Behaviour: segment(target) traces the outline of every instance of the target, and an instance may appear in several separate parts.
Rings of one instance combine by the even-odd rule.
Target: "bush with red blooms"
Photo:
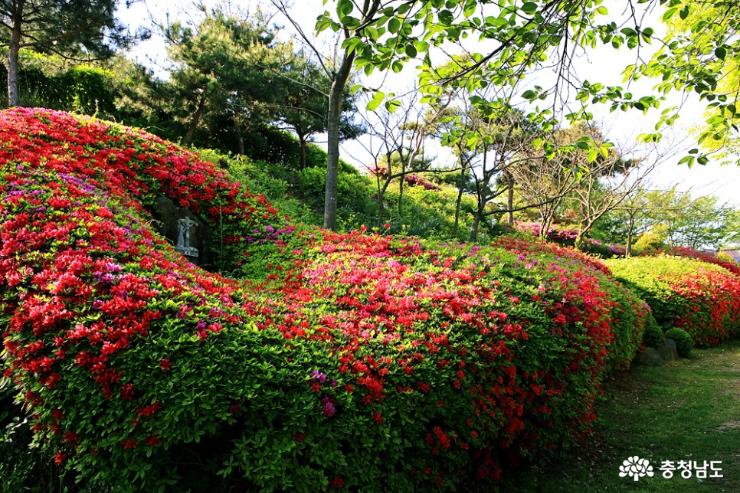
[[[533,240],[529,241],[503,236],[498,238],[493,244],[521,254],[531,254],[543,253],[557,256],[560,266],[569,261],[575,269],[584,268],[590,270],[592,274],[598,277],[601,285],[613,302],[611,318],[614,333],[615,341],[610,349],[609,358],[609,364],[610,368],[624,369],[629,367],[636,353],[641,345],[643,334],[647,327],[655,324],[649,306],[630,289],[626,287],[621,283],[614,280],[609,269],[602,261],[575,249],[556,245],[548,242]]]
[[[424,175],[417,173],[411,173],[403,175],[404,181],[406,183],[410,186],[420,186],[427,190],[442,190],[439,186],[427,179]],[[376,167],[369,170],[371,175],[378,175],[385,178],[388,174],[387,168],[381,167]]]
[[[597,239],[585,238],[580,248],[584,251],[605,258],[624,255],[624,247],[613,244],[606,244]],[[563,246],[573,247],[579,232],[575,229],[569,229],[556,226],[551,226],[546,235],[547,240]],[[516,222],[515,227],[518,231],[538,237],[541,230],[541,224],[534,222]]]
[[[270,206],[191,153],[142,132],[46,110],[14,109],[0,113],[0,326],[4,345],[2,377],[16,388],[40,446],[89,491],[221,490],[312,491],[339,489],[371,491],[464,490],[482,481],[498,479],[506,468],[566,445],[585,433],[595,417],[592,406],[606,370],[630,360],[650,315],[645,305],[613,283],[599,264],[560,250],[514,242],[490,247],[436,244],[356,232],[341,235],[320,230],[298,230],[288,236]],[[244,279],[229,279],[194,267],[151,229],[149,207],[161,193],[227,229],[233,235],[231,257]]]
[[[627,259],[614,259],[605,261],[616,277],[631,286],[651,307],[658,323],[667,328],[674,327],[682,328],[692,336],[695,346],[710,346],[715,345],[726,339],[740,335],[740,277],[720,266],[684,257],[657,256],[655,257],[635,257]]]
[[[680,246],[678,247],[672,247],[665,252],[668,255],[691,258],[718,265],[737,275],[740,275],[740,265],[736,262],[732,260],[724,260],[713,253],[704,251],[700,251],[689,247]]]

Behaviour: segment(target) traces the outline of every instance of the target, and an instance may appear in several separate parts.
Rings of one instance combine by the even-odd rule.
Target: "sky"
[[[666,189],[675,185],[679,190],[690,191],[694,196],[717,195],[721,200],[740,208],[740,167],[733,165],[721,166],[716,162],[691,168],[676,163],[683,154],[673,152],[692,143],[692,132],[703,120],[704,108],[696,98],[688,97],[681,108],[681,117],[676,126],[666,134],[663,152],[677,154],[672,158],[666,158],[651,175],[648,185],[653,189]],[[161,25],[177,20],[185,22],[193,19],[194,5],[193,0],[142,0],[119,12],[121,19],[133,29],[152,26],[152,19]],[[578,58],[573,66],[582,78],[609,84],[622,84],[621,70],[634,61],[635,52],[602,47]],[[605,108],[596,107],[593,111],[596,119],[606,131],[608,138],[629,148],[638,134],[652,130],[657,118],[657,111],[647,115],[637,112],[610,112]],[[169,66],[163,39],[155,31],[151,39],[140,43],[129,51],[128,55],[164,77]],[[395,91],[400,94],[412,87],[416,74],[414,66],[408,66],[402,72],[383,79],[376,75],[369,79],[359,74],[360,81],[371,88],[381,85],[385,92]],[[326,8],[321,0],[292,0],[291,12],[299,22],[304,32],[312,33],[316,17]],[[369,137],[361,137],[362,141],[346,141],[341,144],[341,157],[362,170],[370,159],[364,147],[369,144]],[[270,13],[275,11],[269,0],[233,1],[242,12],[253,12],[259,9]],[[277,13],[273,19],[281,28],[278,35],[285,40],[295,36],[295,29]],[[447,150],[433,144],[426,153],[443,161],[449,157]],[[652,81],[639,81],[630,88],[635,94],[647,93],[652,85]],[[332,40],[321,37],[318,45],[330,50]],[[326,135],[317,135],[314,140],[319,146],[325,146]],[[680,104],[683,98],[674,95],[666,104]],[[208,5],[215,5],[219,0],[199,0]],[[659,27],[659,22],[651,22],[651,26]],[[606,2],[613,8],[616,2]]]

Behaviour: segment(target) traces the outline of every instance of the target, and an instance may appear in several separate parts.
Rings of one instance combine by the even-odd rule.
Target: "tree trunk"
[[[306,149],[307,145],[304,133],[297,136],[299,137],[300,157],[300,164],[299,162],[300,169],[305,169],[307,166]]]
[[[547,236],[552,219],[553,212],[549,210],[549,206],[548,209],[544,211],[541,211],[541,220],[540,227],[539,238],[545,241],[548,239],[548,234]]]
[[[399,222],[403,225],[403,219],[402,215],[403,211],[403,198],[405,179],[405,174],[406,168],[402,153],[399,153],[401,164],[401,173],[399,185],[398,213],[399,217]]]
[[[454,225],[455,234],[457,234],[459,226],[459,219],[460,215],[461,203],[463,192],[464,185],[465,167],[465,162],[464,157],[461,157],[461,171],[458,182],[458,195],[457,195],[455,212]]]
[[[240,127],[238,124],[235,124],[235,129],[237,134],[238,154],[243,155],[246,153],[244,137]]]
[[[470,241],[474,241],[473,242],[477,241],[478,237],[479,226],[481,219],[481,218],[480,214],[476,213],[471,229]]]
[[[18,71],[18,62],[22,33],[21,27],[22,17],[20,11],[13,20],[13,26],[11,32],[11,38],[9,43],[8,52],[7,82],[8,96],[8,107],[20,106],[17,75]],[[21,12],[24,6],[20,5]]]
[[[514,193],[514,181],[513,177],[510,173],[506,173],[508,182],[507,198],[508,216],[508,224],[513,227],[514,221],[513,209]]]
[[[345,85],[348,79],[355,55],[345,51],[342,63],[332,82],[329,98],[327,118],[327,135],[328,139],[327,154],[327,166],[324,213],[324,228],[336,230],[337,202],[337,190],[339,151],[339,131]]]
[[[634,228],[634,216],[631,214],[629,214],[628,226],[627,237],[627,241],[625,251],[625,257],[627,258],[631,257],[632,253],[633,230]]]
[[[382,224],[384,219],[384,190],[380,183],[380,177],[376,174],[376,185],[377,189],[376,198],[378,206],[378,215],[377,222],[378,226]]]
[[[580,230],[576,236],[574,243],[574,247],[578,250],[581,250],[581,248],[583,244],[584,238],[583,234]]]
[[[183,141],[184,145],[188,146],[192,144],[195,132],[199,124],[202,114],[204,110],[207,97],[206,91],[203,90],[195,112],[192,118],[186,134]]]

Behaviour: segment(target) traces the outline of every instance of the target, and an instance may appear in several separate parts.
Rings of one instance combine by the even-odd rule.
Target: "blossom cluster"
[[[616,277],[633,287],[651,306],[656,320],[666,328],[675,327],[683,328],[692,336],[694,343],[699,346],[710,346],[718,344],[724,340],[740,334],[740,277],[720,266],[691,258],[661,255],[653,257],[637,257],[626,259],[614,259],[605,261]]]
[[[13,109],[0,113],[0,319],[4,349],[2,377],[16,387],[39,443],[61,467],[69,467],[88,488],[126,492],[156,490],[209,478],[216,489],[313,491],[327,489],[459,491],[476,482],[497,480],[510,466],[584,436],[595,417],[593,406],[605,373],[632,360],[650,315],[648,307],[611,278],[603,264],[577,252],[552,245],[505,239],[491,246],[434,243],[357,231],[344,234],[280,224],[265,197],[253,195],[211,164],[144,132],[46,110]],[[228,229],[233,264],[243,278],[228,278],[194,267],[151,227],[150,206],[162,194]]]
[[[674,256],[691,258],[699,260],[703,262],[715,264],[724,268],[737,275],[740,275],[740,265],[736,262],[732,260],[724,260],[716,255],[715,253],[697,250],[689,247],[681,246],[676,247],[672,247],[663,253]]]
[[[441,190],[441,187],[426,178],[423,174],[417,173],[408,173],[403,175],[403,182],[411,186],[420,186],[427,190]],[[377,175],[382,177],[386,177],[388,173],[387,168],[381,167],[371,168],[369,172],[373,175]]]
[[[588,238],[584,238],[581,249],[590,253],[607,258],[624,255],[624,247],[613,244],[606,244],[598,239]],[[578,230],[574,229],[565,228],[558,226],[551,226],[548,230],[546,236],[547,240],[563,246],[574,246],[578,235]],[[515,222],[515,230],[535,236],[539,236],[542,228],[541,224],[536,222],[520,222]]]

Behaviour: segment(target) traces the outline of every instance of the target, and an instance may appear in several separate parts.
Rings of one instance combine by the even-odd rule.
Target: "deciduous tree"
[[[7,65],[7,82],[8,106],[16,106],[20,104],[18,88],[18,56],[21,48],[29,48],[39,52],[86,59],[112,56],[115,47],[125,44],[133,40],[116,18],[117,0],[0,0],[0,34],[3,40],[1,44],[7,47],[8,52]]]

